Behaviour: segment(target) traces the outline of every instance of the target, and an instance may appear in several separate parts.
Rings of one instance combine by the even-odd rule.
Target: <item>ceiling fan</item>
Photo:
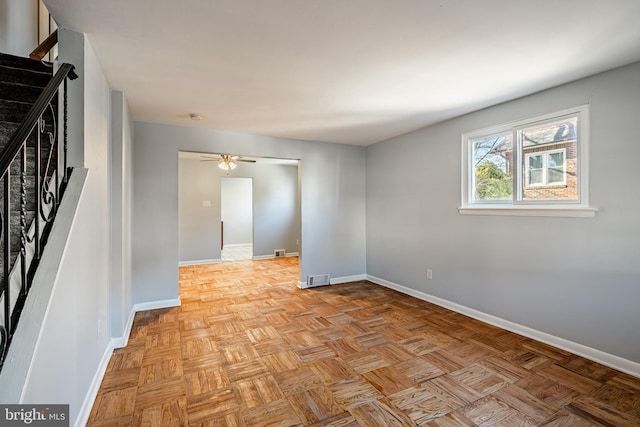
[[[240,156],[225,154],[220,154],[215,157],[202,155],[203,161],[217,161],[219,168],[226,171],[230,171],[236,168],[237,162],[256,163],[256,160],[250,160],[244,159]]]

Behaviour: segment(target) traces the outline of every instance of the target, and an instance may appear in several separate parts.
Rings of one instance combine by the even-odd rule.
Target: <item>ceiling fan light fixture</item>
[[[234,158],[228,155],[221,155],[220,162],[219,160],[218,167],[223,170],[228,171],[235,169],[238,165],[234,162]]]
[[[238,165],[232,162],[220,162],[218,165],[219,168],[226,171],[232,170],[236,168],[237,166]]]

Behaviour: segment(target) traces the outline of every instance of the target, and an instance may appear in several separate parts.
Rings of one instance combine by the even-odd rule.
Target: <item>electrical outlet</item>
[[[431,280],[433,278],[432,271],[431,269],[427,269],[426,271],[426,275],[427,279]]]

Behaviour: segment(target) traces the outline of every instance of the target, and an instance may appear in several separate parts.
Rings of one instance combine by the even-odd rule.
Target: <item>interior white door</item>
[[[221,218],[224,224],[223,231],[223,260],[230,258],[224,255],[235,252],[242,252],[242,255],[230,257],[234,259],[248,259],[247,254],[252,255],[253,233],[253,178],[221,177]]]

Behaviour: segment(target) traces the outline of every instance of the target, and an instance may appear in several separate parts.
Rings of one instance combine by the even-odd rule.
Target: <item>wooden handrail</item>
[[[52,33],[30,53],[29,58],[40,61],[45,57],[58,42],[58,31],[57,29]]]

